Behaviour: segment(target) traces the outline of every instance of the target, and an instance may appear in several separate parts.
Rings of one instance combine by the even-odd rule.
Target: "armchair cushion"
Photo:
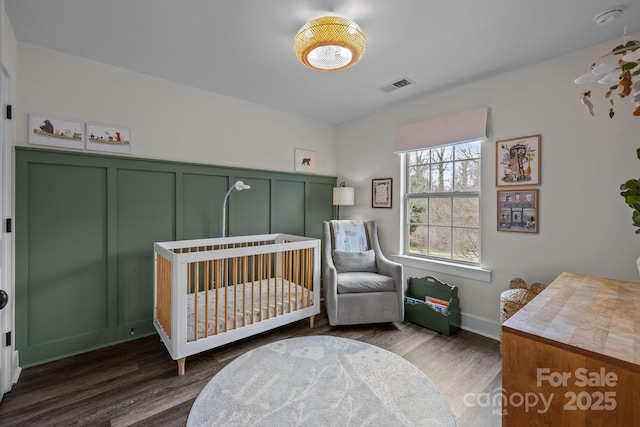
[[[395,283],[393,278],[375,273],[369,272],[346,272],[337,274],[337,294],[376,292],[395,292]]]
[[[338,273],[349,272],[377,272],[377,270],[374,250],[371,249],[363,252],[346,252],[335,250],[333,252],[333,261]]]

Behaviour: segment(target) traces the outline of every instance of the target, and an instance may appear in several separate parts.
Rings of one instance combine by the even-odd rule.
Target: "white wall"
[[[597,118],[590,117],[578,99],[585,87],[574,85],[573,80],[586,71],[590,62],[614,46],[614,41],[608,43],[494,77],[425,96],[382,113],[343,125],[338,128],[338,177],[356,188],[356,206],[341,208],[341,218],[370,218],[379,221],[381,243],[386,253],[400,253],[400,159],[392,153],[395,133],[398,126],[486,105],[490,107],[488,140],[482,145],[482,197],[481,201],[482,267],[493,270],[492,281],[487,283],[410,268],[405,269],[406,276],[423,276],[431,274],[459,287],[464,323],[475,320],[499,323],[499,297],[513,277],[522,277],[530,284],[536,281],[548,284],[563,271],[567,271],[640,282],[635,260],[640,254],[640,239],[631,223],[631,211],[619,194],[619,186],[628,179],[640,177],[640,161],[635,156],[635,149],[640,146],[640,117],[631,116],[633,109],[627,100],[617,100],[615,119],[608,119],[608,106],[604,100],[604,87],[591,87]],[[542,134],[539,234],[534,235],[496,231],[497,196],[495,150],[496,140],[532,135]],[[393,177],[393,209],[371,209],[371,178]],[[413,76],[419,83],[421,76]]]
[[[127,127],[131,129],[132,156],[139,157],[290,172],[294,172],[294,148],[317,151],[317,173],[323,175],[335,175],[336,139],[334,126],[325,124],[273,109],[141,74],[26,43],[20,42],[18,48],[19,97],[16,114],[17,124],[16,145],[27,145],[28,112]]]

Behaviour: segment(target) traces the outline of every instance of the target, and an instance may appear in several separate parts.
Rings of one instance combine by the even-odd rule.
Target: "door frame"
[[[6,392],[10,391],[13,385],[18,379],[21,370],[18,364],[18,353],[14,351],[15,302],[13,296],[15,292],[14,267],[14,248],[13,229],[7,230],[6,221],[13,218],[13,153],[11,141],[11,122],[8,116],[8,111],[7,107],[10,103],[10,77],[6,69],[0,63],[0,104],[1,108],[0,121],[0,217],[2,221],[0,232],[0,287],[9,295],[9,302],[0,312],[0,401]]]

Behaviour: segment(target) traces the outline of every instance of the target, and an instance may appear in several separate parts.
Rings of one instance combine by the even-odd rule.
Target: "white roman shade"
[[[394,146],[394,151],[398,153],[455,143],[487,139],[487,122],[488,108],[487,106],[402,126],[398,128]]]

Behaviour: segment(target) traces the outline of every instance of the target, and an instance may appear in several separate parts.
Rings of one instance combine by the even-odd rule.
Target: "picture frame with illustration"
[[[32,144],[56,147],[78,149],[82,149],[84,145],[83,121],[39,114],[29,114],[29,122],[28,143]]]
[[[294,154],[294,171],[299,172],[316,173],[317,167],[316,152],[314,151],[296,148]]]
[[[87,150],[107,152],[123,154],[131,154],[131,133],[130,129],[121,126],[93,123],[87,122],[86,127],[86,146]]]
[[[513,186],[525,186],[540,185],[541,135],[532,135],[523,137],[501,140],[496,141],[496,186],[500,187]]]
[[[498,190],[497,195],[498,205],[497,210],[498,214],[497,223],[497,231],[501,231],[531,233],[539,233],[539,189],[519,189],[517,190]]]
[[[379,178],[377,179],[372,179],[372,208],[392,208],[392,178]]]

